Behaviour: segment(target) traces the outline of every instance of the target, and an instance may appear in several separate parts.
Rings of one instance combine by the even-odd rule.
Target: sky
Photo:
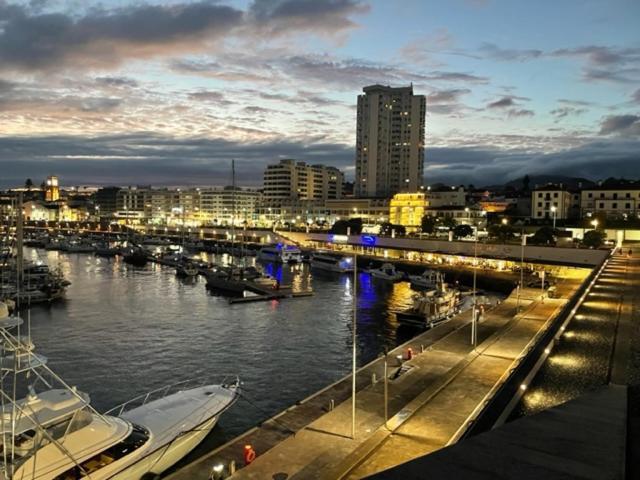
[[[636,0],[393,0],[102,0],[42,0],[20,1],[0,0],[0,187],[23,184],[27,177],[38,183],[47,175],[58,174],[63,185],[99,184],[228,185],[231,159],[235,159],[239,185],[261,186],[264,165],[285,158],[337,166],[352,179],[355,159],[355,103],[364,86],[376,83],[394,86],[413,85],[414,93],[427,95],[425,183],[497,184],[529,174],[555,174],[600,179],[610,176],[640,178],[640,3]]]

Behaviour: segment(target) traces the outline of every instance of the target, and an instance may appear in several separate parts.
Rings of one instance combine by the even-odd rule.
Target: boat
[[[397,319],[400,323],[429,329],[441,323],[448,321],[451,317],[460,312],[462,304],[462,297],[459,290],[450,288],[442,281],[438,284],[437,288],[418,293],[413,296],[413,304],[411,308],[401,312],[396,312]]]
[[[262,247],[259,251],[257,256],[258,260],[269,262],[282,263],[302,263],[302,255],[300,249],[294,245],[287,245],[280,243],[279,244]]]
[[[340,255],[323,252],[316,252],[311,255],[309,262],[311,268],[319,270],[342,273],[354,272],[353,257],[345,257]]]
[[[438,284],[444,281],[444,275],[439,271],[430,269],[426,269],[422,274],[418,275],[409,275],[409,279],[411,287],[419,289],[432,289],[437,288]]]
[[[141,248],[133,248],[123,253],[123,261],[134,266],[142,267],[145,266],[148,261],[148,255],[146,251]]]
[[[176,267],[176,275],[183,277],[194,277],[198,276],[199,272],[198,267],[194,264],[190,262],[181,262]]]
[[[1,425],[3,454],[0,479],[66,480],[88,478],[95,480],[156,478],[194,449],[213,428],[222,414],[236,402],[239,396],[239,381],[236,376],[214,384],[193,381],[181,382],[143,394],[102,414],[91,407],[90,396],[74,387],[70,387],[47,366],[47,358],[36,352],[29,333],[20,335],[19,328],[23,323],[20,317],[9,315],[7,306],[0,302],[0,341],[2,345],[0,363],[3,377],[26,392],[25,397],[19,398],[15,389],[3,390],[3,421]]]
[[[98,244],[97,243],[94,253],[95,256],[108,257],[114,257],[119,253],[119,249],[114,247],[109,247],[108,243],[102,243]]]
[[[241,277],[239,270],[232,267],[217,267],[217,268],[206,273],[206,288],[229,295],[236,296],[242,296],[249,285],[247,281]]]
[[[91,253],[95,252],[95,246],[82,240],[74,239],[69,242],[67,248],[67,253]]]
[[[396,270],[395,266],[390,263],[384,263],[378,268],[373,268],[369,269],[369,273],[370,273],[372,277],[380,279],[394,282],[402,280],[404,277],[404,273],[400,271]]]

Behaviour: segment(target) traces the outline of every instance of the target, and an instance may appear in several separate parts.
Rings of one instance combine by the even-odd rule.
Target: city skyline
[[[250,187],[261,185],[263,167],[283,157],[338,167],[352,180],[355,166],[356,100],[363,86],[376,83],[403,86],[413,84],[415,93],[427,96],[425,181],[483,185],[507,181],[525,174],[566,174],[596,179],[611,176],[633,176],[639,163],[640,131],[640,43],[635,26],[640,6],[630,1],[538,3],[461,0],[445,3],[408,1],[401,4],[347,0],[198,2],[176,1],[138,3],[124,2],[0,2],[0,187],[57,173],[70,183],[186,185],[229,183],[230,160],[235,157],[239,182]]]

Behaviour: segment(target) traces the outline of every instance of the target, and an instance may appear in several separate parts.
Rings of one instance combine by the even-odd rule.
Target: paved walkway
[[[509,479],[530,480],[558,480],[573,479],[596,480],[616,480],[625,478],[625,456],[627,409],[627,388],[622,386],[610,386],[529,417],[525,417],[441,450],[433,454],[416,459],[393,469],[374,475],[370,480],[445,480],[454,479],[477,480]]]
[[[523,311],[514,317],[516,302],[514,294],[486,315],[479,329],[479,347],[474,350],[470,344],[469,314],[462,315],[450,322],[420,336],[414,340],[414,351],[420,352],[420,345],[426,347],[425,351],[404,364],[406,373],[389,382],[389,428],[384,428],[383,381],[371,386],[370,373],[375,370],[382,378],[383,361],[378,361],[363,375],[358,375],[359,393],[357,398],[356,437],[351,439],[351,403],[349,399],[349,380],[337,392],[334,386],[326,390],[332,395],[341,394],[342,399],[333,411],[325,413],[321,410],[330,400],[320,395],[284,413],[279,419],[297,432],[294,436],[273,422],[269,428],[264,425],[172,475],[171,479],[206,479],[213,464],[234,459],[240,465],[241,448],[245,442],[253,445],[258,454],[256,461],[236,473],[233,479],[332,479],[345,477],[357,465],[361,465],[351,474],[355,478],[384,469],[418,455],[442,448],[461,426],[545,324],[560,308],[580,283],[580,276],[575,272],[561,284],[562,299],[539,301],[540,290],[524,289],[522,297]],[[368,461],[369,454],[375,450],[377,454]]]

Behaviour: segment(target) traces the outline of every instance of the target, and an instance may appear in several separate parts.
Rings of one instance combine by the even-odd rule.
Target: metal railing
[[[221,381],[213,383],[208,379],[188,379],[161,387],[135,397],[106,411],[103,415],[109,415],[119,417],[125,412],[145,405],[151,401],[159,400],[175,393],[186,390],[202,387],[209,385],[218,385],[224,388],[238,387],[240,383],[238,375],[223,375]]]

